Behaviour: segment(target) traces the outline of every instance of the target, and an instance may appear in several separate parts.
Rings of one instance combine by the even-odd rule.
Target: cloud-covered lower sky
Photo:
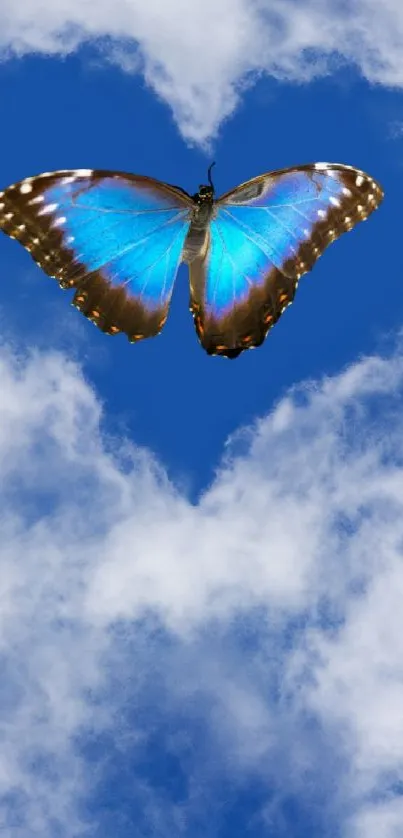
[[[102,435],[100,401],[76,364],[52,351],[20,355],[4,345],[0,355],[1,499],[1,607],[2,671],[0,783],[5,834],[21,837],[95,835],[219,835],[222,777],[236,798],[252,780],[267,799],[246,834],[269,835],[340,834],[362,838],[399,835],[402,813],[399,781],[403,757],[403,620],[402,616],[403,486],[402,354],[399,347],[390,357],[366,357],[336,376],[304,385],[284,397],[270,412],[233,440],[213,483],[194,505],[173,486],[147,450]],[[116,816],[108,828],[98,823],[103,776],[113,759],[120,781]],[[141,779],[144,758],[169,761],[171,782],[180,788],[170,797]],[[304,823],[324,831],[298,832],[287,808],[294,797]],[[133,819],[126,832],[122,810]]]
[[[354,66],[369,81],[399,88],[403,87],[403,7],[400,0],[361,0],[350,4],[335,0],[193,0],[190,6],[187,0],[101,0],[95,4],[90,0],[26,0],[22,3],[2,0],[0,11],[0,48],[5,56],[12,54],[21,56],[33,53],[67,55],[85,43],[98,41],[104,60],[114,62],[128,71],[141,74],[151,88],[171,109],[178,127],[186,139],[202,145],[215,135],[223,120],[233,113],[245,88],[260,74],[268,74],[278,79],[299,82],[327,74],[344,62]]]
[[[168,322],[160,338],[132,347],[121,336],[109,340],[69,306],[70,297],[37,268],[19,246],[2,236],[0,244],[0,831],[4,838],[396,838],[403,834],[403,404],[403,261],[401,256],[403,7],[398,0],[353,2],[294,0],[99,0],[2,0],[0,7],[0,102],[2,125],[0,190],[23,177],[58,168],[99,167],[150,175],[194,191],[205,176],[213,149],[218,193],[264,171],[319,160],[343,162],[367,170],[385,186],[385,202],[373,217],[333,245],[299,286],[296,299],[260,349],[231,362],[209,358],[198,345],[189,313],[186,269],[181,268]]]

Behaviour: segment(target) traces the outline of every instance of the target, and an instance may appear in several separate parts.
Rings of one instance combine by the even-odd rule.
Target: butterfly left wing
[[[61,287],[75,289],[73,304],[109,335],[124,331],[132,342],[158,334],[166,319],[175,278],[182,256],[183,245],[189,228],[192,200],[184,191],[150,178],[100,170],[74,170],[50,173],[23,180],[0,193],[0,229],[20,242],[47,274],[57,279]]]
[[[383,198],[382,189],[370,176],[356,169],[339,164],[314,164],[261,175],[217,200],[203,254],[190,263],[191,307],[199,340],[208,353],[236,357],[244,350],[261,345],[270,329],[293,300],[300,276],[308,271],[331,242],[369,216]]]

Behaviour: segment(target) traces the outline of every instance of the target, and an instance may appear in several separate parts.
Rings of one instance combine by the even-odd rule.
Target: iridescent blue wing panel
[[[20,242],[47,274],[57,279],[61,287],[75,289],[73,304],[105,332],[112,334],[123,332],[133,341],[158,334],[166,319],[176,274],[182,257],[183,246],[189,227],[193,201],[184,191],[146,177],[100,170],[76,170],[51,173],[27,179],[10,187],[0,194],[0,229]]]
[[[308,271],[331,242],[369,216],[383,198],[382,188],[369,175],[347,166],[323,163],[282,170],[260,176],[223,195],[216,203],[207,244],[203,255],[190,264],[191,306],[199,339],[208,353],[235,357],[245,349],[256,347],[262,343],[270,329],[293,300],[300,276]]]

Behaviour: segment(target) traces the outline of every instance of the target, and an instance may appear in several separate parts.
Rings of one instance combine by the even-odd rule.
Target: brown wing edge
[[[277,322],[285,308],[292,302],[297,284],[273,267],[266,277],[264,284],[252,289],[247,301],[237,306],[225,316],[219,319],[208,315],[203,305],[198,302],[192,294],[190,308],[193,315],[196,332],[202,346],[209,355],[221,355],[230,359],[234,359],[247,349],[257,348],[263,343],[271,327]],[[200,287],[203,264],[193,262],[190,267],[192,278],[191,287]]]
[[[288,174],[300,172],[305,172],[309,174],[320,173],[324,173],[333,171],[343,175],[345,179],[351,181],[361,177],[365,181],[369,181],[372,187],[383,195],[383,189],[379,182],[374,178],[364,171],[355,167],[346,164],[338,163],[322,163],[314,162],[295,166],[282,168],[277,170],[269,171],[254,177],[225,192],[216,199],[217,204],[229,202],[231,197],[243,189],[250,186],[257,185],[266,180]]]

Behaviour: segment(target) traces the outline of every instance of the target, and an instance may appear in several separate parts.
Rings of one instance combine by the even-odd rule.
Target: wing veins
[[[145,244],[156,234],[164,228],[178,221],[178,216],[176,216],[149,233],[141,239],[139,239],[131,243],[114,255],[109,259],[101,264],[97,270],[100,270],[111,264],[134,249]],[[75,262],[81,262],[82,254],[78,253],[75,258]]]
[[[226,253],[229,260],[233,268],[233,302],[236,296],[235,291],[235,287],[234,283],[236,271],[238,270],[230,251],[226,244],[225,237],[221,229],[218,221],[216,221],[217,231],[219,234],[222,244],[223,249]],[[249,276],[243,271],[239,271],[240,275],[244,278],[249,286],[252,287],[253,283]],[[214,300],[215,298],[216,291],[219,279],[216,280],[214,291]]]
[[[266,240],[259,234],[259,238],[256,237],[256,233],[230,213],[226,211],[231,219],[242,231],[245,237],[261,251],[268,261],[274,264],[273,260],[267,252],[262,246],[259,240],[263,242]],[[285,261],[279,253],[277,249],[273,247],[274,256],[276,257],[281,264]],[[297,252],[294,247],[291,246],[292,252],[296,254]],[[250,234],[251,231],[253,235]]]
[[[267,209],[268,214],[273,218],[274,222],[288,233],[295,238],[299,238],[293,233],[294,232],[270,213],[269,209]],[[249,233],[254,233],[253,228],[251,228],[243,222],[242,222],[230,213],[229,214],[238,225],[242,229],[249,231]],[[258,245],[258,238],[265,242],[264,238],[259,232],[256,238],[253,238],[252,235],[248,235],[249,240],[254,242]],[[292,251],[296,253],[295,248],[291,247]],[[260,248],[264,254],[266,252],[261,248]]]
[[[223,209],[237,208],[257,211],[260,210],[266,212],[268,211],[269,207],[263,206],[254,206],[249,203],[242,204],[240,203],[230,203],[225,202],[221,204],[219,200],[217,203]],[[291,203],[271,203],[270,207],[274,209],[279,208],[292,208],[302,204],[317,202],[319,197],[314,196],[312,197],[304,198]]]
[[[179,230],[175,237],[165,251],[164,251],[150,264],[146,267],[144,272],[152,270],[164,257],[171,252],[174,245],[179,237],[180,232]],[[165,271],[164,285],[161,291],[160,300],[162,299],[166,284],[167,276],[168,264]],[[149,283],[149,278],[145,280],[145,281],[139,293],[140,298],[143,295],[148,283]],[[124,283],[124,285],[128,285],[132,280],[131,278]]]
[[[157,214],[176,210],[180,213],[189,213],[190,209],[181,209],[177,206],[168,207],[159,209],[146,209],[142,210],[128,209],[117,209],[94,206],[78,203],[72,200],[68,203],[58,203],[58,208],[62,208],[72,206],[80,210],[82,209],[87,211],[107,214],[109,213],[119,215],[119,214],[126,215],[130,215],[134,216],[148,214]]]
[[[163,223],[148,234],[148,236],[153,235],[154,232],[163,228],[171,223],[177,222],[183,212],[179,211],[173,218],[169,218]],[[93,223],[94,219],[93,217],[88,217],[79,225],[81,230],[85,229],[90,223]],[[120,219],[118,218],[115,223],[109,225],[108,232],[112,230],[119,225]],[[138,241],[139,244],[147,240],[147,236]],[[111,214],[118,215],[118,214],[111,210]],[[96,213],[99,211],[94,208],[93,212]],[[134,216],[138,213],[128,213]]]

